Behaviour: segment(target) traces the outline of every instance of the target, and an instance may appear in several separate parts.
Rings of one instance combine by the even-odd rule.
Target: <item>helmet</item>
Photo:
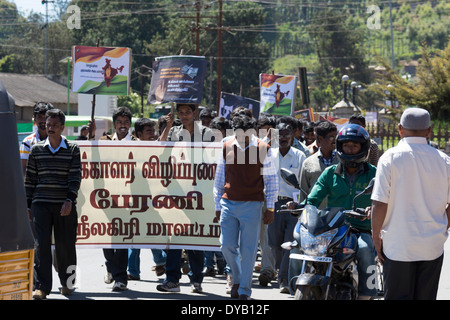
[[[367,160],[368,155],[370,147],[370,138],[368,133],[362,126],[355,124],[348,124],[340,130],[336,138],[336,154],[340,162],[343,166],[357,168],[359,165]],[[344,154],[342,146],[344,142],[349,142],[349,141],[361,143],[361,151],[357,154]]]

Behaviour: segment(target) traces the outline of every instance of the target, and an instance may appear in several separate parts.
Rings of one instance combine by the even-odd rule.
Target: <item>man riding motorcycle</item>
[[[341,129],[336,139],[336,155],[339,160],[339,164],[333,165],[324,170],[324,171],[318,179],[307,198],[307,204],[313,205],[319,207],[323,200],[327,198],[327,207],[342,207],[348,210],[352,209],[354,196],[363,190],[375,176],[376,168],[372,165],[367,163],[368,154],[370,147],[370,137],[366,130],[361,126],[354,124],[350,124]],[[348,223],[354,228],[359,231],[358,242],[359,249],[356,255],[358,266],[358,299],[369,299],[377,294],[376,288],[370,277],[375,273],[375,254],[374,247],[371,236],[371,224],[370,219],[360,220],[353,218],[347,218]],[[371,206],[371,202],[370,195],[364,195],[357,199],[355,206],[362,208],[367,208]],[[299,263],[291,260],[290,275],[301,273]],[[295,209],[298,205],[294,202],[288,202],[286,206],[289,209]]]

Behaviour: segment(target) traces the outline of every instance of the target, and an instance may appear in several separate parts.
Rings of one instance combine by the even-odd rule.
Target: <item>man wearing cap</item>
[[[397,146],[388,150],[380,157],[377,168],[375,186],[372,193],[372,236],[378,256],[384,266],[384,287],[386,300],[413,299],[421,299],[432,300],[436,298],[443,259],[444,245],[447,238],[447,230],[449,226],[450,204],[450,158],[442,152],[428,145],[427,139],[431,131],[429,111],[419,108],[409,108],[403,112],[398,128],[401,139]]]

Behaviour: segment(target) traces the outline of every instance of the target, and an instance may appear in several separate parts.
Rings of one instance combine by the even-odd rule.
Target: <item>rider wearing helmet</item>
[[[353,200],[356,195],[365,189],[371,179],[375,177],[376,167],[366,162],[370,147],[370,138],[368,133],[363,127],[356,124],[349,124],[342,128],[339,132],[336,138],[336,153],[339,163],[331,166],[325,169],[316,182],[307,198],[307,204],[313,205],[319,207],[323,200],[327,198],[327,207],[342,207],[347,210],[351,210],[353,206]],[[359,277],[359,285],[358,292],[359,298],[376,296],[376,289],[374,285],[374,281],[370,281],[369,277],[373,275],[375,262],[374,248],[371,236],[371,223],[369,218],[362,221],[352,218],[348,218],[348,221],[352,226],[360,231],[358,242],[359,248],[357,254]],[[361,208],[366,208],[371,206],[371,202],[370,195],[363,195],[356,200],[356,207]],[[286,205],[290,209],[294,208],[293,203]]]

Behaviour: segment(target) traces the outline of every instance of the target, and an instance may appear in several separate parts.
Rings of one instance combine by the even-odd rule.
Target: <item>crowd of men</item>
[[[372,178],[377,179],[373,197],[361,197],[359,207],[367,208],[368,220],[347,221],[359,231],[357,259],[360,268],[358,294],[359,299],[369,299],[377,294],[368,284],[369,269],[375,262],[375,254],[386,264],[386,297],[393,299],[432,299],[436,297],[444,242],[447,236],[450,195],[450,158],[435,148],[429,147],[430,115],[426,110],[415,108],[406,109],[398,126],[402,139],[397,149],[387,152],[380,159],[378,147],[366,131],[364,116],[353,115],[346,126],[340,130],[330,121],[307,122],[288,116],[261,115],[256,120],[249,109],[241,107],[234,110],[229,119],[217,117],[208,108],[199,112],[194,104],[176,104],[176,116],[172,111],[157,122],[144,118],[138,119],[132,129],[132,114],[126,106],[115,109],[112,118],[115,132],[103,134],[98,140],[189,141],[222,142],[223,154],[217,165],[214,187],[215,216],[221,227],[221,252],[208,252],[196,250],[152,249],[156,275],[167,277],[156,289],[163,292],[179,292],[183,260],[188,261],[190,286],[193,293],[201,293],[203,277],[223,272],[227,277],[227,291],[233,299],[249,300],[252,292],[252,279],[258,248],[262,256],[261,263],[256,267],[260,273],[258,281],[263,287],[276,280],[281,293],[293,294],[289,281],[300,272],[299,266],[289,259],[289,251],[281,249],[281,243],[292,240],[297,218],[277,210],[284,205],[293,208],[303,201],[321,208],[335,206],[350,209],[354,195],[364,189]],[[65,120],[63,112],[46,103],[36,103],[34,119],[37,130],[23,141],[20,151],[30,218],[37,242],[35,289],[33,299],[45,299],[52,289],[51,269],[52,265],[51,236],[53,229],[55,236],[55,257],[63,295],[70,295],[73,290],[67,282],[66,267],[77,264],[75,247],[77,219],[76,200],[81,179],[79,146],[62,136]],[[113,291],[127,290],[128,280],[140,280],[140,249],[103,249],[106,269],[105,283],[113,283]],[[299,192],[280,178],[280,167],[294,173],[308,197],[295,198]],[[79,139],[95,140],[95,122],[91,121],[82,130]],[[436,250],[411,250],[409,240],[419,242],[423,238]],[[408,174],[398,162],[402,155],[411,170]],[[409,190],[417,192],[414,201],[405,200]],[[402,247],[396,247],[397,233],[403,235]],[[439,172],[426,169],[428,161],[432,161]],[[433,282],[417,280],[425,273]],[[405,191],[397,193],[400,184]],[[379,160],[383,167],[378,171]]]

